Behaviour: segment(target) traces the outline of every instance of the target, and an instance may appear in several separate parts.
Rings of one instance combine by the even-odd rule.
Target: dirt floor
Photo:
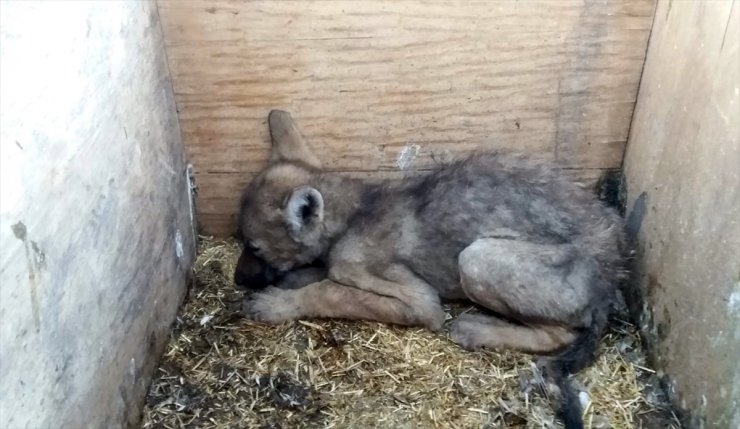
[[[245,320],[238,312],[244,294],[233,288],[232,276],[239,250],[235,241],[219,241],[202,237],[195,269],[195,283],[181,310],[147,396],[142,423],[142,428],[526,428],[560,428],[536,382],[537,373],[528,355],[506,352],[466,352],[450,341],[446,333],[433,333],[418,329],[387,326],[376,323],[306,320],[273,327]],[[584,420],[588,428],[680,428],[679,424],[666,405],[655,371],[647,368],[635,326],[616,319],[607,332],[596,363],[574,377],[584,406]],[[472,307],[448,308],[449,318]]]

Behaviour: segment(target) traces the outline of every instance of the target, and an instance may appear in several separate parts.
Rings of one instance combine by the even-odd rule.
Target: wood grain
[[[151,1],[132,0],[115,2],[4,2],[0,8],[0,230],[0,428],[136,428],[144,398],[185,293],[195,254],[195,237],[191,219],[186,164],[156,5]]]
[[[480,148],[515,148],[565,161],[569,167],[586,170],[620,167],[630,122],[654,8],[654,0],[613,2],[599,1],[502,1],[454,2],[388,1],[365,2],[343,1],[158,1],[184,140],[200,183],[199,216],[204,233],[229,234],[233,229],[232,217],[239,188],[264,165],[269,150],[266,117],[271,108],[288,109],[329,170],[340,172],[396,172],[398,154],[410,143],[421,147],[411,169],[428,169],[437,162],[455,158]]]
[[[740,0],[707,2],[659,1],[625,163],[628,191],[630,228],[639,240],[639,258],[642,262],[635,274],[636,296],[645,296],[645,302],[634,302],[636,309],[650,308],[650,312],[641,314],[647,339],[658,369],[667,375],[675,404],[691,418],[685,427],[740,428],[740,366],[737,358],[740,352]]]

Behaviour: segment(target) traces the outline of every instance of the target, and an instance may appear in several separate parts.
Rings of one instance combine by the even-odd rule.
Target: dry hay
[[[232,276],[240,247],[233,241],[217,241],[203,236],[195,269],[196,282],[184,304],[148,393],[141,427],[146,428],[212,427],[217,428],[291,428],[295,427],[382,428],[438,427],[443,428],[543,428],[560,427],[534,379],[538,376],[528,355],[508,352],[466,352],[450,341],[446,333],[434,333],[419,329],[388,326],[376,323],[333,321],[302,321],[273,326],[251,322],[238,314],[243,295],[232,286]],[[635,328],[626,322],[614,322],[607,333],[596,363],[576,376],[575,383],[583,392],[585,424],[591,428],[680,427],[665,406],[654,372],[646,367]],[[448,308],[448,313],[456,314],[467,309]]]

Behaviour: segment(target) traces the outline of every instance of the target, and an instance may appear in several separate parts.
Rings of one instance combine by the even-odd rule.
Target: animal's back
[[[613,211],[603,206],[593,194],[572,182],[553,168],[543,163],[537,163],[515,155],[478,154],[441,168],[434,172],[403,185],[398,200],[406,210],[412,210],[415,221],[415,243],[405,246],[410,250],[403,259],[420,275],[439,288],[454,291],[449,284],[458,282],[457,255],[466,247],[479,238],[495,236],[529,241],[541,244],[572,244],[580,247],[580,254],[592,259],[605,270],[615,269],[619,258],[618,233],[620,219]]]

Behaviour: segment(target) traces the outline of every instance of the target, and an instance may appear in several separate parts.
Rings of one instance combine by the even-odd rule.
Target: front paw
[[[295,291],[291,290],[284,290],[271,286],[246,298],[242,305],[242,313],[247,317],[256,321],[272,324],[277,324],[297,319],[301,317]]]

